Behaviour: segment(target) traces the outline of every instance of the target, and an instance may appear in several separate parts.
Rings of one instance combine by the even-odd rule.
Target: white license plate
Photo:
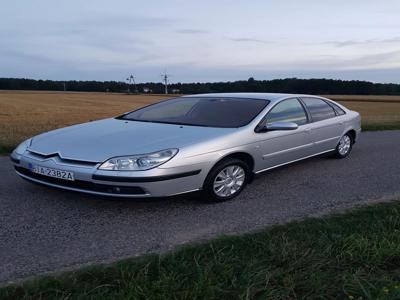
[[[32,165],[31,171],[38,174],[50,177],[52,177],[66,180],[73,181],[74,181],[74,175],[72,172],[60,170],[44,167],[34,165],[33,167]]]

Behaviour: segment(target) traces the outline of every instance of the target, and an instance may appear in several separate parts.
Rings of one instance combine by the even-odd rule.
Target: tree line
[[[290,93],[323,94],[380,95],[400,95],[400,84],[388,84],[354,80],[349,81],[328,79],[304,79],[292,78],[268,80],[257,80],[251,77],[247,80],[243,80],[228,82],[186,83],[173,83],[169,85],[169,90],[186,94],[222,92],[273,92]],[[139,83],[134,86],[124,82],[112,81],[78,81],[74,80],[66,81],[41,80],[14,78],[0,78],[0,90],[40,90],[61,91],[65,90],[70,91],[97,92],[121,92],[134,91],[135,87],[139,93],[150,90],[153,93],[164,93],[164,87],[163,83]]]

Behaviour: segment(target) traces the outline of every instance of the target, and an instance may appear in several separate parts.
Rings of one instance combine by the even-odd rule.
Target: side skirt
[[[335,150],[336,149],[332,149],[325,151],[321,152],[311,155],[298,159],[287,162],[263,169],[256,172],[253,174],[259,174],[266,171],[286,165],[299,161],[307,159],[313,157],[323,154],[331,152]]]

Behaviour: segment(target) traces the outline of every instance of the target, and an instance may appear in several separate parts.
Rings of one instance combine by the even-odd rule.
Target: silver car
[[[17,174],[28,181],[54,187],[93,194],[122,197],[161,197],[201,190],[207,194],[209,199],[221,201],[238,196],[254,175],[283,165],[325,153],[331,153],[340,159],[348,156],[360,133],[360,115],[329,99],[308,95],[261,93],[220,93],[185,96],[156,103],[116,117],[63,128],[38,135],[21,143],[11,155]]]

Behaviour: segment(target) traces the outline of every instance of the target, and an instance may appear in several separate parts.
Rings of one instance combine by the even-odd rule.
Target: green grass
[[[400,130],[400,122],[397,122],[393,123],[371,123],[363,124],[362,126],[362,130],[365,131],[372,131],[391,130]]]
[[[11,153],[13,150],[17,145],[13,146],[6,146],[0,145],[0,155],[5,155]]]
[[[47,276],[18,285],[9,286],[0,289],[0,298],[5,299],[258,299],[400,299],[400,202],[393,202],[388,204],[375,205],[342,214],[310,219],[271,227],[261,232],[233,237],[224,237],[206,243],[184,247],[166,255],[151,255],[125,260],[112,264],[85,268],[75,272],[70,272],[55,276]]]

